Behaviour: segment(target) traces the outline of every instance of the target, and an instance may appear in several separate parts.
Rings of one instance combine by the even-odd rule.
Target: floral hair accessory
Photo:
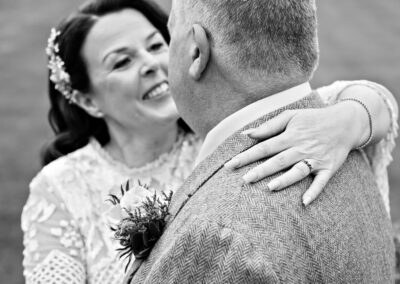
[[[58,53],[59,53],[59,46],[56,41],[58,36],[59,36],[61,32],[52,27],[50,36],[48,40],[48,44],[46,48],[46,53],[49,57],[49,61],[48,66],[51,72],[50,79],[55,85],[55,89],[59,91],[70,103],[76,103],[76,96],[78,92],[72,88],[69,75],[66,71],[64,65],[65,65],[63,61],[60,57]]]
[[[119,241],[122,247],[118,249],[122,253],[120,257],[128,257],[128,262],[126,269],[129,265],[133,256],[137,259],[146,259],[149,255],[153,247],[161,236],[166,223],[166,218],[169,214],[169,206],[173,194],[171,190],[167,195],[164,191],[161,197],[147,186],[138,182],[131,187],[128,180],[125,187],[121,186],[121,197],[119,198],[115,195],[110,195],[109,201],[115,206],[120,206],[125,213],[125,217],[114,227],[110,228],[114,231],[114,238]]]

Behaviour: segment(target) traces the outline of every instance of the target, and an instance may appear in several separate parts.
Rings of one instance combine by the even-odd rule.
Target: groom
[[[171,34],[170,53],[170,79],[171,89],[181,115],[199,135],[206,138],[198,159],[198,166],[186,182],[176,193],[170,209],[171,215],[164,233],[155,246],[148,259],[142,262],[136,261],[129,271],[133,283],[389,283],[393,281],[394,255],[390,224],[369,166],[359,151],[351,153],[343,166],[332,179],[318,199],[308,207],[302,206],[301,197],[312,182],[309,177],[281,192],[271,193],[266,185],[275,175],[253,185],[243,185],[241,178],[253,165],[232,172],[222,166],[234,156],[253,145],[254,141],[239,133],[245,129],[254,127],[288,109],[317,108],[323,106],[317,95],[313,93],[308,82],[317,64],[318,55],[315,2],[310,0],[177,0],[173,3],[169,24]],[[309,171],[307,163],[303,163],[304,170]]]

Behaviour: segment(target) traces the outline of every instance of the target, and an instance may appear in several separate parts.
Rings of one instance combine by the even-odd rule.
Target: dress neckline
[[[97,154],[104,160],[109,164],[121,171],[131,174],[141,174],[149,172],[159,168],[163,165],[174,155],[180,150],[183,143],[185,139],[185,134],[183,131],[179,130],[177,138],[172,147],[169,151],[162,154],[152,161],[147,163],[140,167],[130,167],[124,163],[116,159],[110,155],[108,151],[106,151],[104,147],[93,137],[91,138],[89,143]]]

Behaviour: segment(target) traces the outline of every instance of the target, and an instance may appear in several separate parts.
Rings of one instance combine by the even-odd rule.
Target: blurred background
[[[0,283],[23,283],[22,270],[22,234],[20,228],[20,214],[27,197],[29,182],[40,168],[39,151],[44,142],[51,134],[46,118],[48,109],[47,94],[47,74],[45,50],[50,28],[82,2],[81,0],[0,0],[0,223]],[[321,58],[319,68],[312,82],[313,88],[328,84],[339,79],[368,79],[380,83],[389,88],[400,102],[400,0],[326,0],[317,2],[319,18],[319,32],[321,51]],[[394,150],[394,161],[390,167],[391,204],[393,221],[400,221],[400,145]],[[157,0],[164,9],[169,10],[170,0]]]

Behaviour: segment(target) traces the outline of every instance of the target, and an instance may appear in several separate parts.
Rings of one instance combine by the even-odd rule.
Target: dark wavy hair
[[[60,23],[56,28],[60,33],[57,38],[57,42],[59,46],[59,56],[65,64],[64,66],[70,77],[72,89],[85,93],[90,89],[90,81],[86,65],[81,55],[81,50],[88,33],[101,16],[116,12],[129,8],[134,9],[142,13],[153,25],[157,29],[158,29],[168,44],[170,39],[167,27],[168,16],[154,3],[148,0],[92,0],[84,4],[75,12]],[[45,165],[58,158],[74,151],[86,145],[91,137],[96,138],[102,146],[107,144],[110,139],[108,128],[104,120],[90,116],[82,109],[76,105],[68,102],[59,91],[56,90],[53,82],[49,78],[49,97],[51,106],[48,115],[48,119],[55,136],[44,148],[42,152],[42,164]],[[185,131],[190,132],[189,127],[180,119],[177,124]]]

